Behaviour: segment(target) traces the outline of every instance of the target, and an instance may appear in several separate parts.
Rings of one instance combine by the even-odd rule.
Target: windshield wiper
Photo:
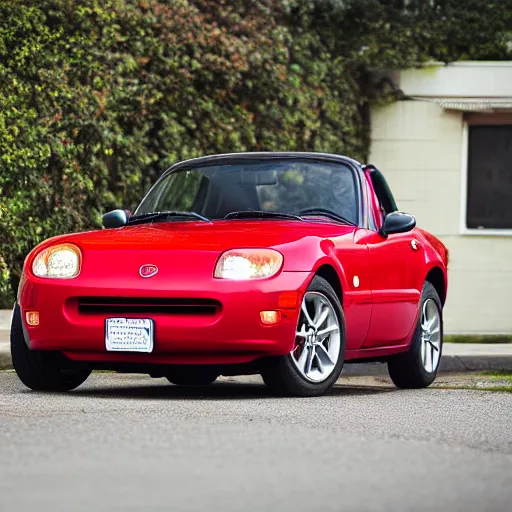
[[[222,218],[227,219],[239,219],[262,218],[269,218],[297,220],[304,221],[299,215],[297,215],[279,212],[265,211],[249,210],[240,211],[231,212]]]
[[[336,213],[326,209],[320,208],[309,208],[299,212],[299,215],[314,216],[321,216],[329,218],[333,220],[354,226],[355,223]]]
[[[194,220],[199,220],[210,223],[213,221],[195,212],[175,211],[163,211],[161,212],[154,212],[146,214],[134,216],[129,219],[127,223],[131,225],[135,224],[158,221],[165,220],[169,220],[172,218],[182,218]]]

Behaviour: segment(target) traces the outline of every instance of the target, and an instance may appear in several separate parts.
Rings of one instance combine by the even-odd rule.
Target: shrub
[[[13,296],[11,287],[10,282],[10,274],[6,264],[0,256],[0,308],[11,308],[13,303]]]

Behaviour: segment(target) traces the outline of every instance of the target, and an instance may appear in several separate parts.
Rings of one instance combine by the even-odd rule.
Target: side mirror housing
[[[385,237],[391,234],[402,233],[411,231],[416,225],[416,221],[415,217],[409,214],[401,212],[391,212],[385,217],[383,225],[381,229],[381,234]]]
[[[102,217],[102,223],[105,228],[117,228],[122,227],[126,225],[129,219],[130,215],[127,210],[117,209],[106,213]]]

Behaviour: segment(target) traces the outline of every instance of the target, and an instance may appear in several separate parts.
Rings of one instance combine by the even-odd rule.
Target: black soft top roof
[[[234,161],[238,161],[258,159],[262,160],[285,159],[298,159],[337,162],[361,168],[361,164],[355,160],[345,156],[333,154],[316,152],[242,152],[238,153],[230,153],[209,155],[185,160],[174,164],[162,173],[163,176],[175,171],[192,166],[205,165],[228,163]]]

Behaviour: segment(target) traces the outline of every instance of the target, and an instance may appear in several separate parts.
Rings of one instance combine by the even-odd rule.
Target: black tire
[[[330,284],[320,276],[315,276],[307,290],[321,293],[329,300],[338,318],[340,329],[340,348],[338,360],[332,372],[326,380],[317,383],[309,381],[301,374],[292,360],[292,354],[271,358],[262,369],[261,374],[265,383],[272,393],[283,396],[311,397],[325,394],[336,382],[343,368],[346,339],[345,321],[343,311],[336,293]]]
[[[24,385],[35,391],[67,391],[77,388],[87,379],[91,372],[89,366],[83,363],[71,361],[58,351],[42,351],[29,349],[25,341],[22,326],[20,307],[16,304],[14,309],[11,330],[11,353],[13,366],[19,378]]]
[[[175,370],[166,375],[167,380],[172,384],[180,386],[206,386],[212,384],[218,378],[219,374],[207,368],[198,368],[196,367],[188,368],[185,366]]]
[[[436,290],[432,284],[427,281],[423,287],[421,297],[419,304],[419,311],[417,325],[412,339],[410,348],[407,352],[391,357],[388,361],[388,372],[391,379],[396,386],[403,389],[416,389],[428,387],[436,378],[442,353],[443,339],[443,328],[442,303]],[[421,312],[424,304],[429,299],[433,300],[437,307],[440,315],[440,335],[439,362],[433,372],[428,372],[423,365],[421,355]]]

